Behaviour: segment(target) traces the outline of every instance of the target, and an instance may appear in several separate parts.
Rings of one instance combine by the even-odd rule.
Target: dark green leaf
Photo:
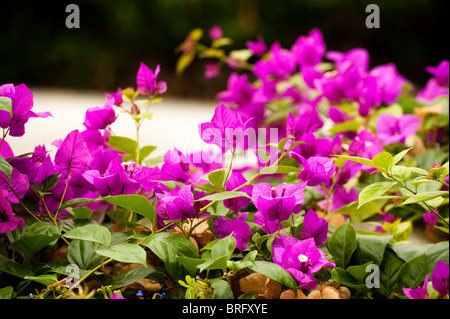
[[[412,259],[407,262],[400,268],[398,276],[398,281],[397,283],[399,288],[415,288],[421,284],[422,284],[424,280],[427,273],[428,268],[427,263],[427,258],[425,254],[422,254]]]
[[[163,276],[163,270],[160,268],[146,268],[143,266],[138,266],[138,267],[127,270],[120,273],[114,277],[111,283],[111,289],[114,290],[127,286],[136,282],[151,275],[155,275],[157,277]]]
[[[10,299],[12,298],[12,294],[14,290],[12,286],[5,286],[7,287],[0,288],[0,299]]]
[[[194,258],[198,257],[198,253],[197,249],[190,241],[183,237],[175,234],[165,232],[161,232],[152,235],[143,240],[140,244],[147,247],[151,250],[164,262],[169,274],[175,281],[184,280],[187,270],[181,262],[176,258],[177,256]]]
[[[297,284],[289,273],[282,267],[274,263],[265,261],[255,261],[255,265],[249,268],[253,271],[262,274],[288,288],[297,291]]]
[[[54,245],[59,237],[59,235],[50,235],[52,236],[44,235],[34,235],[30,236],[25,236],[14,242],[10,244],[13,248],[19,250],[29,258],[40,252],[45,248],[49,248]]]
[[[68,245],[67,254],[67,258],[70,263],[77,265],[81,269],[90,270],[97,266],[103,258],[94,251],[99,248],[101,244],[83,240],[74,240]]]
[[[0,270],[11,275],[21,278],[23,278],[27,276],[33,276],[34,274],[32,270],[28,268],[21,264],[16,263],[11,261],[6,257],[2,255],[0,255]]]
[[[214,290],[215,299],[234,299],[234,296],[231,288],[228,282],[222,279],[216,278],[217,279],[213,279],[211,283],[212,287]]]
[[[397,287],[398,276],[400,268],[404,265],[404,261],[400,258],[390,249],[386,249],[384,257],[380,267],[380,287],[385,294],[388,298]]]
[[[87,225],[75,228],[65,233],[64,237],[72,239],[84,240],[86,241],[95,242],[103,245],[109,247],[111,243],[111,233],[106,227],[98,225]]]
[[[353,253],[357,246],[356,233],[352,225],[351,226],[347,219],[347,222],[335,230],[328,243],[328,248],[330,253],[334,258],[337,266],[345,268],[351,258]]]
[[[143,248],[136,244],[122,243],[123,244],[114,245],[107,249],[102,248],[96,250],[96,253],[106,257],[111,258],[117,261],[127,263],[139,263],[145,266],[143,267],[148,267],[146,260],[146,253]]]
[[[148,219],[153,225],[156,218],[156,213],[155,209],[148,199],[144,196],[135,194],[128,195],[120,195],[103,197],[98,200],[103,200],[115,205],[128,209],[137,213]]]
[[[13,169],[11,165],[6,161],[4,157],[0,155],[0,171],[5,173],[8,178],[11,179],[12,169]]]
[[[360,263],[364,263],[371,262],[379,266],[382,262],[386,246],[393,236],[362,235],[357,235],[357,244],[356,254],[358,257]]]
[[[61,174],[58,173],[47,176],[42,182],[41,185],[41,189],[39,189],[43,192],[46,192],[54,188],[58,183],[61,177]]]

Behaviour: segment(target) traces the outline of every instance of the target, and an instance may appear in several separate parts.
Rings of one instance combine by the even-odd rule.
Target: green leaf
[[[373,157],[372,161],[372,165],[375,165],[384,171],[389,171],[393,165],[393,156],[388,152],[384,151],[380,153],[379,153]]]
[[[398,276],[398,281],[397,283],[399,288],[415,288],[423,283],[425,277],[428,271],[427,262],[427,258],[425,254],[422,254],[412,259],[407,262],[400,268]]]
[[[24,265],[13,262],[6,257],[2,255],[0,255],[0,270],[11,275],[21,278],[25,278],[27,276],[33,276],[34,274],[32,270],[24,266]]]
[[[194,51],[191,51],[181,54],[177,61],[176,66],[176,74],[179,75],[191,64],[194,59],[196,55],[196,52]]]
[[[211,250],[211,254],[203,254],[207,257],[204,263],[198,265],[199,271],[215,269],[219,269],[226,272],[227,268],[227,262],[230,258],[235,248],[236,243],[236,239],[232,235],[228,235],[228,236],[216,241],[214,245]]]
[[[442,261],[448,264],[449,262],[449,241],[444,241],[434,244],[430,245],[425,252],[426,258],[427,256],[428,273],[431,277],[431,275],[435,268],[438,261]]]
[[[102,201],[106,201],[110,203],[127,209],[135,212],[146,218],[153,224],[154,224],[156,217],[156,213],[155,209],[148,199],[144,196],[136,194],[131,194],[127,195],[120,195],[103,197],[97,200]]]
[[[96,201],[91,198],[74,198],[63,203],[59,209],[58,208],[58,212],[59,212],[73,206],[81,204],[86,204],[95,202]]]
[[[427,202],[425,201],[431,200],[437,197],[447,195],[448,197],[449,192],[447,191],[431,191],[429,192],[422,192],[410,197],[399,205],[397,206],[403,206],[409,204],[417,203],[422,202]]]
[[[397,182],[378,182],[370,185],[364,188],[360,193],[358,199],[358,208],[359,208],[366,203],[376,199],[380,196],[387,192],[390,188],[397,184],[395,183]]]
[[[378,166],[374,166],[374,165],[372,162],[372,160],[365,158],[351,156],[345,155],[337,155],[337,157],[342,158],[348,160],[354,161],[354,162],[366,165],[377,168],[379,168]]]
[[[225,177],[225,170],[223,169],[219,169],[221,170],[216,170],[209,173],[208,175],[208,179],[212,184],[220,189],[224,186],[223,185]]]
[[[396,255],[404,261],[407,262],[412,259],[425,253],[426,249],[426,246],[419,246],[408,244],[393,244],[389,243],[388,246]]]
[[[357,208],[358,201],[351,203],[342,207],[335,212],[336,213],[346,214],[350,216],[352,223],[360,222],[365,220],[374,215],[381,212],[381,208],[377,203],[373,202],[368,202]]]
[[[164,262],[169,274],[175,281],[184,280],[188,269],[176,258],[177,256],[194,258],[198,257],[198,253],[197,249],[190,241],[183,237],[175,234],[164,232],[153,234],[143,240],[140,244],[149,248],[154,253]],[[189,274],[193,276],[196,274]]]
[[[86,270],[90,270],[97,266],[103,258],[94,251],[99,248],[101,244],[83,240],[74,240],[68,245],[67,252],[67,258],[70,263],[77,265],[81,269]]]
[[[388,299],[392,293],[397,288],[397,284],[399,271],[405,262],[399,257],[390,249],[386,249],[384,257],[380,267],[380,287]]]
[[[61,175],[61,174],[58,173],[47,176],[42,182],[41,185],[41,190],[42,192],[46,192],[54,188],[58,183],[60,179]]]
[[[156,268],[158,267],[152,268],[153,267],[146,268],[143,266],[138,266],[138,267],[127,270],[120,273],[114,277],[111,283],[111,289],[114,290],[127,286],[136,282],[151,275],[155,278],[159,278],[164,276],[163,268]]]
[[[10,98],[2,96],[0,96],[0,110],[6,111],[10,114],[11,118],[13,117],[12,108],[12,101]]]
[[[360,263],[364,263],[371,262],[379,266],[382,262],[386,247],[389,242],[394,236],[388,235],[381,236],[373,235],[357,235],[357,244],[356,254],[358,257]]]
[[[58,281],[57,275],[55,274],[43,274],[45,275],[33,276],[25,276],[24,279],[34,281],[39,283],[45,286],[48,286],[54,284]]]
[[[272,166],[263,168],[259,173],[259,175],[264,175],[269,174],[269,175],[273,174],[288,173],[294,172],[292,173],[298,173],[302,170],[300,168],[292,166],[283,166],[279,165],[281,166]]]
[[[92,215],[92,210],[86,207],[76,207],[72,209],[72,215],[73,215],[75,219],[83,220],[90,219]]]
[[[227,192],[222,192],[209,195],[208,195],[197,200],[196,201],[210,200],[213,201],[221,201],[227,199],[239,197],[243,197],[251,199],[251,197],[244,192],[236,191],[225,191]]]
[[[350,121],[343,122],[333,126],[333,127],[329,129],[329,132],[333,133],[350,132],[356,132],[360,126],[360,124],[358,121],[354,120],[350,120]]]
[[[344,269],[340,267],[337,267],[331,270],[331,276],[330,280],[335,281],[336,281],[347,287],[359,290],[360,291],[367,291],[369,288],[364,284],[358,282],[356,278],[355,278],[349,273]]]
[[[146,253],[144,249],[136,244],[125,243],[112,246],[108,249],[97,249],[96,253],[106,257],[111,258],[117,261],[127,263],[139,263],[143,265],[147,268],[148,267],[146,259]]]
[[[162,184],[171,190],[175,189],[177,185],[178,186],[181,188],[182,188],[187,185],[182,183],[174,181],[165,181],[155,180],[152,182],[156,182]]]
[[[145,161],[144,162],[145,166],[150,167],[152,167],[156,165],[164,162],[164,155],[160,155],[149,159]]]
[[[373,264],[372,262],[367,262],[367,263],[359,265],[355,265],[347,267],[346,271],[360,283],[365,283],[366,278],[369,273],[367,270],[367,266]]]
[[[393,161],[392,165],[396,165],[406,154],[406,153],[412,149],[412,148],[413,147],[409,148],[400,152],[393,157]]]
[[[126,137],[116,136],[110,136],[108,142],[109,147],[110,147],[120,152],[123,152],[131,155],[136,154],[138,146],[138,143],[134,140]]]
[[[134,118],[137,122],[142,119],[145,119],[152,120],[153,112],[144,112],[146,113],[142,113],[134,116]]]
[[[0,171],[5,173],[10,180],[11,180],[11,176],[13,168],[12,167],[5,159],[4,157],[0,155]]]
[[[398,165],[400,166],[396,166],[392,167],[391,171],[392,175],[395,179],[399,180],[405,183],[409,179],[412,174],[412,171],[409,170],[405,167]]]
[[[335,230],[328,243],[328,248],[330,253],[334,258],[337,266],[345,268],[357,246],[356,233],[352,225],[351,226],[347,219],[347,222]]]
[[[211,285],[214,290],[215,299],[234,299],[234,296],[231,288],[229,283],[226,281],[222,279],[216,278],[211,281]]]
[[[279,142],[277,148],[278,146],[278,148],[282,153],[284,150],[285,144],[291,139],[295,139],[295,137],[290,135],[291,136],[288,136],[284,138]]]
[[[56,234],[51,236],[45,235],[39,235],[25,236],[10,244],[13,248],[19,250],[29,258],[40,252],[43,252],[44,248],[50,248],[50,246],[54,245],[59,237],[60,236]]]
[[[77,227],[65,233],[64,237],[71,239],[75,239],[89,241],[98,243],[107,247],[109,247],[111,243],[111,233],[106,227],[98,225],[84,225],[86,226]]]
[[[12,297],[13,290],[14,290],[12,286],[5,286],[7,287],[0,288],[0,299],[11,299]]]
[[[53,235],[57,235],[61,234],[61,232],[62,226],[55,226],[55,225],[48,222],[41,222],[43,221],[32,224],[28,229],[27,232],[27,236],[42,235],[52,236]]]
[[[156,146],[152,146],[148,145],[143,147],[139,150],[139,156],[138,163],[142,163],[142,161],[152,153],[156,148]]]
[[[255,265],[249,268],[253,271],[262,274],[288,288],[297,291],[297,284],[289,273],[282,267],[274,263],[266,261],[255,261]]]

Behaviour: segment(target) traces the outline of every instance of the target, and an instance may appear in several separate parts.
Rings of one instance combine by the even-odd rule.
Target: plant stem
[[[434,214],[448,227],[449,227],[449,223],[447,222],[443,216],[442,216],[431,207],[425,202],[422,202],[430,212]],[[418,195],[416,194],[418,193],[410,189],[407,185],[402,183],[393,176],[391,174],[387,175],[394,180],[400,187],[404,188],[410,192],[414,195]]]
[[[114,259],[110,258],[109,259],[101,263],[93,269],[90,271],[78,281],[71,287],[64,293],[67,293],[71,291],[77,287],[85,280],[89,277],[95,272],[99,269],[113,260]],[[58,299],[62,297],[62,294],[55,298]]]

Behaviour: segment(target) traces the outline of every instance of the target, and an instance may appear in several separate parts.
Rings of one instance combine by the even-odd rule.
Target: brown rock
[[[307,299],[323,299],[321,291],[317,290],[313,290],[308,294]]]
[[[295,291],[290,289],[291,290],[286,290],[281,293],[280,298],[281,299],[307,299],[302,290],[300,289],[297,290],[297,294],[296,296]]]
[[[338,290],[336,288],[329,286],[325,286],[322,290],[321,292],[323,299],[340,299],[340,295]]]
[[[351,298],[351,294],[350,290],[346,287],[344,286],[340,286],[338,289],[340,295],[340,299],[349,299]]]

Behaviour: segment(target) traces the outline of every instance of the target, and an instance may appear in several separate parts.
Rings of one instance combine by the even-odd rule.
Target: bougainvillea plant
[[[34,117],[46,118],[50,113],[33,113],[33,95],[24,83],[0,85],[0,125],[3,130],[0,150],[0,298],[67,299],[344,299],[372,298],[435,299],[449,297],[448,96],[449,75],[448,60],[425,68],[431,77],[425,88],[418,90],[391,63],[369,68],[369,52],[360,48],[339,52],[327,50],[322,34],[318,28],[298,38],[290,49],[277,43],[267,46],[262,36],[242,50],[225,50],[233,42],[216,26],[209,30],[209,39],[204,45],[202,29],[193,30],[178,48],[180,55],[177,66],[179,75],[197,58],[205,60],[205,77],[216,77],[226,65],[233,70],[225,90],[217,94],[218,104],[210,121],[199,125],[198,132],[206,148],[194,153],[172,148],[162,156],[151,157],[154,145],[142,145],[141,126],[152,119],[151,104],[162,100],[168,84],[159,80],[160,65],[153,70],[142,62],[137,73],[136,85],[105,94],[105,106],[88,108],[83,131],[75,130],[52,143],[58,150],[54,153],[47,151],[46,145],[38,145],[27,154],[14,154],[8,143],[8,136],[24,136],[27,121]],[[117,116],[131,116],[136,126],[136,139],[114,135],[113,129]],[[428,238],[429,244],[421,245],[410,243],[411,233]]]

